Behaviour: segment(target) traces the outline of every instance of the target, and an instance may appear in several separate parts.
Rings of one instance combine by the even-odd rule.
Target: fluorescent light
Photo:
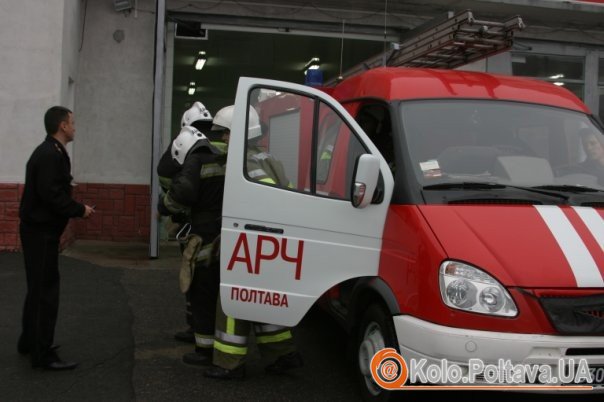
[[[194,94],[196,90],[196,86],[195,82],[190,82],[188,89],[188,95],[192,95]]]
[[[305,76],[308,69],[319,69],[320,67],[320,59],[317,57],[312,57],[309,62],[307,62],[303,69]]]
[[[206,53],[205,51],[199,51],[196,61],[195,65],[195,69],[197,70],[201,70],[204,66],[207,60]]]
[[[560,86],[564,86],[566,84],[563,82],[553,82],[554,85]]]
[[[512,57],[512,63],[526,63],[526,57],[522,56],[514,55]]]
[[[549,77],[549,78],[554,80],[564,78],[564,74],[556,74]]]

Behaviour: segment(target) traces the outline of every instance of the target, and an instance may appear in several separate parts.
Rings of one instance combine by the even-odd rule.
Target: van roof
[[[535,79],[466,71],[416,68],[387,67],[382,67],[369,70],[345,80],[329,91],[333,97],[341,101],[362,98],[376,98],[388,100],[402,100],[440,98],[458,98],[489,99],[518,101],[559,107],[574,110],[591,114],[588,108],[572,93],[565,89],[546,82]]]

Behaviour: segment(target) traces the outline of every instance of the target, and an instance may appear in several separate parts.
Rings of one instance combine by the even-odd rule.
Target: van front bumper
[[[511,364],[548,365],[556,370],[561,359],[566,360],[572,359],[576,362],[584,358],[589,366],[604,366],[604,336],[566,336],[506,333],[472,330],[442,326],[405,315],[392,317],[394,324],[401,354],[406,361],[426,359],[428,364],[440,364],[443,359],[467,369],[469,359],[481,359],[485,364],[497,364],[500,359],[509,360]],[[594,386],[596,392],[604,392],[604,385]],[[571,355],[566,353],[571,348]]]

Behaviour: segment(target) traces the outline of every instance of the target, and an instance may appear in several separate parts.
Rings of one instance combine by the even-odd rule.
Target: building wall
[[[154,35],[155,15],[149,12],[137,12],[136,19],[134,13],[114,12],[112,1],[89,1],[87,5],[87,13],[75,95],[77,110],[76,123],[77,131],[73,154],[75,179],[80,183],[144,184],[149,185],[151,152],[154,48]],[[138,8],[146,10],[154,10],[154,0],[138,0]],[[123,33],[123,40],[118,40]]]
[[[140,13],[115,13],[112,1],[74,0],[12,0],[0,2],[0,50],[5,56],[0,65],[0,117],[4,123],[0,127],[0,250],[16,250],[20,248],[18,236],[18,208],[24,180],[25,164],[34,148],[44,139],[43,114],[50,106],[59,104],[73,109],[76,122],[76,140],[67,147],[72,160],[72,172],[78,184],[73,194],[76,199],[97,206],[97,214],[89,220],[73,220],[63,235],[63,246],[77,238],[125,241],[147,241],[149,236],[149,196],[153,83],[154,0],[138,0]],[[124,36],[120,43],[114,39],[114,33],[122,29]]]
[[[0,124],[0,183],[23,183],[25,163],[34,147],[44,139],[43,114],[50,105],[62,103],[62,69],[64,0],[50,0],[41,2],[36,0],[0,1],[0,51],[3,56],[0,66],[0,120],[4,123]]]

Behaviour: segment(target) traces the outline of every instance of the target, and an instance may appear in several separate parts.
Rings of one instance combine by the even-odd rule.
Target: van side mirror
[[[354,179],[352,183],[351,194],[351,203],[356,208],[363,208],[369,205],[372,201],[375,190],[377,186],[380,168],[379,158],[371,154],[362,154],[357,159],[355,169]]]

